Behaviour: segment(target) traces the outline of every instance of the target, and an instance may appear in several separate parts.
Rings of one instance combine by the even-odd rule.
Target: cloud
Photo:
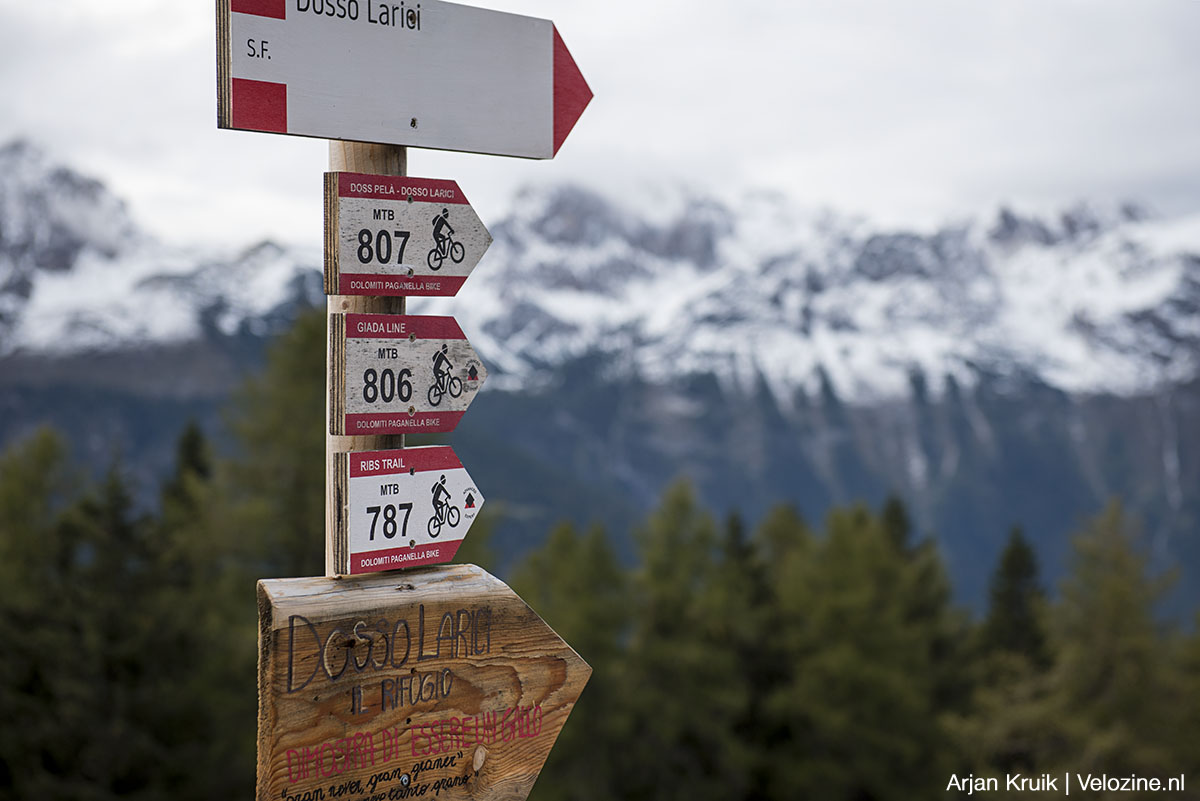
[[[496,217],[520,184],[557,180],[604,182],[615,170],[661,180],[685,180],[721,191],[753,185],[781,190],[806,203],[827,204],[899,223],[926,222],[1007,202],[1038,207],[1066,205],[1080,198],[1135,198],[1170,213],[1200,209],[1200,51],[1188,39],[1200,26],[1200,3],[1154,0],[1133,5],[1115,0],[976,4],[947,0],[813,0],[799,3],[617,0],[606,4],[513,0],[503,10],[553,18],[595,92],[595,99],[553,163],[420,151],[409,154],[413,174],[456,178],[483,213]],[[46,144],[56,155],[98,175],[131,200],[134,214],[168,237],[241,241],[264,236],[319,242],[324,142],[215,130],[215,35],[211,5],[163,0],[68,1],[47,5],[23,4],[0,11],[0,72],[7,109],[0,136],[24,133]]]

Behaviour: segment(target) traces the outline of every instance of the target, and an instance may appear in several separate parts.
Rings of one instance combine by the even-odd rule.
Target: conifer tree
[[[777,586],[780,569],[798,555],[806,559],[814,545],[814,534],[800,513],[791,505],[779,505],[770,510],[754,533],[755,551],[758,558],[762,560],[764,576],[769,586]]]
[[[1005,651],[1023,656],[1035,667],[1044,667],[1049,664],[1044,623],[1044,595],[1039,584],[1037,559],[1019,527],[1013,527],[1006,546],[991,579],[988,612],[982,627],[982,645],[986,651]]]
[[[532,798],[606,801],[614,797],[614,778],[639,756],[620,747],[625,730],[619,712],[625,691],[623,651],[630,623],[627,576],[618,564],[602,528],[594,528],[581,537],[571,524],[558,525],[543,545],[526,556],[514,571],[511,586],[592,667],[593,673],[539,777]]]
[[[1178,661],[1178,681],[1174,695],[1176,708],[1180,711],[1179,731],[1176,739],[1175,758],[1178,772],[1186,773],[1189,778],[1200,773],[1200,703],[1196,703],[1200,696],[1200,611],[1194,617],[1191,631],[1180,646]]]
[[[176,780],[197,798],[228,797],[244,793],[253,780],[255,696],[247,682],[256,673],[256,624],[253,569],[258,563],[256,549],[249,547],[220,479],[229,479],[213,461],[209,444],[199,427],[188,425],[178,440],[175,470],[163,486],[154,542],[157,580],[149,602],[156,619],[155,628],[173,642],[155,663],[162,682],[156,702],[164,728],[163,741],[179,759],[167,764],[188,767]]]
[[[949,607],[941,590],[914,592],[938,573],[935,567],[897,552],[895,538],[867,508],[855,507],[830,513],[826,536],[807,554],[799,553],[780,570],[777,591],[784,624],[778,635],[785,640],[793,669],[788,681],[769,701],[772,715],[788,736],[775,760],[770,783],[773,798],[878,799],[921,799],[945,774],[951,745],[938,721],[935,644],[944,634]],[[939,598],[941,607],[931,607],[932,600]]]
[[[54,704],[61,694],[62,660],[53,658],[73,653],[72,633],[75,626],[68,611],[74,590],[67,571],[76,563],[76,550],[57,525],[59,516],[74,492],[74,477],[67,466],[64,444],[49,430],[41,430],[0,455],[0,642],[5,643],[0,661],[0,751],[0,786],[14,798],[63,796],[52,772],[61,767],[65,769],[76,743],[65,741],[69,734],[61,729],[61,718],[73,714],[67,709],[55,715]]]
[[[679,482],[667,490],[660,505],[637,534],[640,562],[633,585],[634,621],[620,710],[624,727],[621,738],[639,756],[618,774],[615,797],[721,801],[746,793],[747,782],[734,729],[747,704],[749,689],[739,672],[736,652],[720,636],[723,624],[713,616],[728,613],[717,604],[718,539],[716,527],[710,515],[701,509],[689,485]]]
[[[976,631],[977,647],[974,661],[964,666],[974,682],[969,709],[952,717],[951,725],[964,752],[960,773],[994,777],[1002,781],[1009,774],[1040,770],[1053,754],[1062,732],[1051,718],[1051,681],[1046,673],[1051,653],[1045,627],[1047,608],[1039,582],[1036,558],[1019,528],[1014,526],[991,577],[988,613]],[[1006,785],[1001,792],[1001,798],[1010,797]]]
[[[775,729],[765,707],[766,698],[787,676],[786,655],[773,636],[776,632],[775,600],[760,536],[749,537],[739,515],[733,513],[726,519],[719,562],[704,614],[712,621],[709,639],[714,649],[727,649],[733,658],[736,678],[745,688],[744,699],[732,717],[730,768],[737,773],[746,799],[768,798],[771,763],[779,732]],[[772,532],[786,540],[801,537],[800,531],[785,535],[780,529],[783,518],[794,523],[798,518],[785,514],[772,517]]]
[[[237,516],[236,526],[248,545],[258,546],[262,566],[259,576],[303,576],[324,574],[325,439],[324,435],[326,322],[324,313],[315,311],[302,314],[291,329],[271,345],[264,373],[248,381],[235,398],[230,422],[239,449],[230,466],[227,489]]]
[[[206,437],[195,420],[187,422],[176,443],[176,458],[174,471],[164,483],[161,493],[164,503],[175,501],[185,504],[189,503],[191,494],[187,485],[191,480],[207,481],[212,477],[213,467],[213,456]]]
[[[881,513],[881,523],[888,538],[898,550],[903,551],[907,550],[911,544],[912,526],[907,509],[901,499],[896,494],[890,494],[885,501]]]
[[[1148,575],[1146,556],[1136,546],[1136,530],[1115,501],[1074,536],[1071,569],[1061,584],[1061,599],[1050,607],[1044,651],[1014,621],[1038,619],[1035,570],[1019,544],[1004,551],[993,587],[994,611],[981,629],[987,649],[973,713],[955,728],[960,740],[970,746],[975,773],[1037,772],[1152,776],[1163,778],[1179,773],[1177,733],[1189,704],[1184,699],[1168,632],[1155,616],[1155,606],[1169,582]],[[1027,794],[1002,792],[996,797],[1018,799]]]
[[[1058,758],[1082,771],[1165,776],[1178,772],[1172,758],[1179,711],[1172,701],[1170,688],[1176,684],[1169,655],[1167,626],[1156,617],[1156,607],[1170,583],[1170,576],[1151,577],[1148,572],[1148,556],[1136,546],[1136,529],[1115,500],[1073,539],[1073,565],[1062,585],[1062,599],[1055,609],[1054,621],[1059,647],[1052,675],[1054,696],[1051,716],[1064,724],[1067,746]]]

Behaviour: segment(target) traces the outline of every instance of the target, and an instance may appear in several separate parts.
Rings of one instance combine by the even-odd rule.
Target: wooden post
[[[336,454],[351,451],[377,450],[404,447],[404,436],[334,436],[329,434],[330,426],[328,397],[335,391],[330,382],[334,346],[333,331],[328,317],[327,321],[326,408],[325,416],[326,448],[326,521],[325,554],[326,576],[338,575],[331,534],[335,529],[337,508]],[[402,177],[407,173],[407,153],[405,147],[329,140],[329,171],[346,171]],[[406,297],[392,297],[329,295],[327,299],[327,311],[329,315],[341,312],[405,314],[406,310]]]

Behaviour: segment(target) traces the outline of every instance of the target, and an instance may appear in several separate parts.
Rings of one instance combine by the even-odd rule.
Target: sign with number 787
[[[335,479],[344,490],[337,494],[346,502],[336,513],[334,550],[337,573],[356,574],[446,562],[452,559],[483,504],[483,497],[450,447],[432,446],[383,451],[358,452],[336,455]]]

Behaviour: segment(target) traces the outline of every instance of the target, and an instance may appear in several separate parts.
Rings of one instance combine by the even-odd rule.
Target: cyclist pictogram
[[[461,395],[463,387],[461,379],[451,374],[452,365],[447,356],[448,346],[442,343],[441,349],[434,352],[433,362],[434,383],[430,387],[426,395],[431,406],[438,406],[444,395],[448,394],[454,399]]]
[[[458,508],[450,504],[451,494],[445,487],[446,476],[442,475],[439,481],[435,483],[431,490],[433,496],[434,516],[428,521],[427,528],[428,533],[431,538],[437,538],[441,532],[442,527],[447,524],[451,527],[456,527],[461,519],[461,514]]]
[[[435,247],[428,252],[427,263],[431,270],[439,270],[447,256],[455,263],[461,263],[465,256],[465,248],[460,242],[454,241],[452,236],[454,232],[448,221],[448,209],[444,208],[441,214],[433,218],[433,236],[435,240]]]

